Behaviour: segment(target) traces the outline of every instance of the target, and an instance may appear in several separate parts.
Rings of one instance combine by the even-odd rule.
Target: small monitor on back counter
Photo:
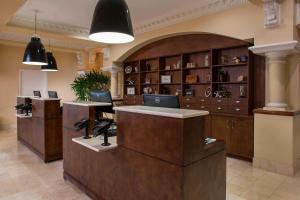
[[[58,98],[58,95],[56,91],[48,91],[48,94],[49,98]]]
[[[95,90],[91,90],[93,91],[90,91],[90,100],[95,102],[99,102],[112,103],[112,99],[110,91]]]
[[[33,91],[34,97],[41,98],[41,92],[39,91]]]
[[[143,95],[144,103],[145,106],[161,107],[172,108],[180,108],[179,100],[178,96],[172,95]]]

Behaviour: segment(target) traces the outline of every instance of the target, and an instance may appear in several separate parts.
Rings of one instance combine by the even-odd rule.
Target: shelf
[[[158,83],[151,83],[147,84],[149,83],[144,83],[140,85],[158,85]]]
[[[131,86],[136,87],[134,86],[139,86],[139,84],[124,84],[124,86]]]
[[[248,65],[248,61],[247,63],[232,64],[228,64],[218,65],[213,65],[213,67],[234,67],[247,66]]]
[[[140,72],[141,74],[146,73],[155,73],[159,71],[157,70],[153,71],[142,71]]]
[[[181,85],[181,83],[160,83],[160,85]]]
[[[169,70],[160,70],[160,72],[168,72],[177,71],[181,71],[181,69],[171,69]]]
[[[202,83],[182,83],[185,85],[209,85],[212,83],[208,82],[205,83],[206,82],[204,82]]]
[[[209,66],[207,67],[202,67],[188,68],[183,68],[183,70],[197,70],[204,69],[208,69],[212,68]]]
[[[241,81],[237,81],[235,82],[211,82],[214,84],[247,84],[248,82],[247,81],[243,81],[239,82]]]
[[[138,75],[139,73],[138,72],[134,72],[128,73],[124,72],[125,75]]]

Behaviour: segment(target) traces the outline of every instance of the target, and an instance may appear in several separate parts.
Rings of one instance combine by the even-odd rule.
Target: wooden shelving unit
[[[253,120],[252,111],[254,108],[263,106],[264,102],[264,76],[264,61],[261,57],[252,55],[248,49],[250,44],[244,41],[211,34],[198,34],[200,35],[179,36],[169,39],[165,39],[149,45],[134,53],[124,62],[124,71],[127,66],[131,66],[139,70],[129,74],[124,73],[124,80],[129,78],[135,81],[135,94],[131,95],[127,94],[128,85],[124,82],[124,104],[129,105],[143,104],[143,100],[144,88],[151,87],[151,92],[157,94],[179,94],[181,108],[201,110],[206,110],[210,112],[210,115],[206,117],[206,135],[226,141],[227,153],[233,155],[251,160],[253,156]],[[161,83],[161,75],[171,75],[171,83]],[[197,81],[189,84],[186,80],[187,75],[193,75],[197,76]],[[237,63],[233,58],[236,57],[246,57],[243,62]],[[225,95],[224,98],[216,98],[218,91]],[[194,94],[193,96],[186,95],[187,90],[192,90]],[[146,80],[150,80],[150,84],[145,84]],[[192,67],[189,63],[193,63]]]

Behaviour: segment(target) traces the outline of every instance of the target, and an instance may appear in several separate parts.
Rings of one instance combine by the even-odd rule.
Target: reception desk
[[[107,200],[211,200],[226,200],[226,162],[223,142],[204,143],[204,118],[209,112],[203,111],[136,106],[115,107],[118,128],[117,137],[109,138],[109,142],[113,144],[108,147],[101,146],[100,138],[82,139],[84,132],[75,132],[72,126],[75,122],[80,120],[84,117],[90,116],[93,122],[93,107],[88,109],[81,105],[64,105],[63,143],[64,149],[64,178],[74,183],[94,199]]]
[[[44,162],[48,162],[60,159],[62,158],[62,118],[60,104],[60,99],[48,99],[28,97],[17,97],[17,104],[21,104],[32,103],[32,112],[27,116],[18,112],[17,117],[17,136],[18,140],[28,147],[40,157]]]

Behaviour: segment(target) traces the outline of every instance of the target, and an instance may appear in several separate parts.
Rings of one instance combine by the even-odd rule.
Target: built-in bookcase
[[[134,95],[140,95],[144,94],[144,87],[151,87],[151,93],[162,94],[178,94],[185,97],[187,89],[193,90],[195,97],[207,97],[206,91],[211,87],[211,98],[215,97],[215,92],[224,90],[228,91],[228,98],[248,98],[250,96],[249,79],[251,75],[249,65],[251,61],[252,57],[248,50],[248,46],[240,46],[218,49],[211,49],[198,52],[194,52],[146,59],[128,62],[124,63],[124,70],[125,70],[127,66],[132,66],[132,71],[128,73],[124,71],[124,91],[127,96],[127,87],[135,88],[135,92]],[[187,82],[187,75],[194,75],[198,78],[196,82]],[[245,57],[247,61],[234,62],[233,57]],[[162,82],[162,76],[171,76],[171,82]],[[241,85],[245,91],[245,95],[241,97],[240,94]],[[226,78],[220,79],[220,72],[225,73]],[[191,62],[194,66],[188,66]],[[133,81],[130,84],[127,80]]]

